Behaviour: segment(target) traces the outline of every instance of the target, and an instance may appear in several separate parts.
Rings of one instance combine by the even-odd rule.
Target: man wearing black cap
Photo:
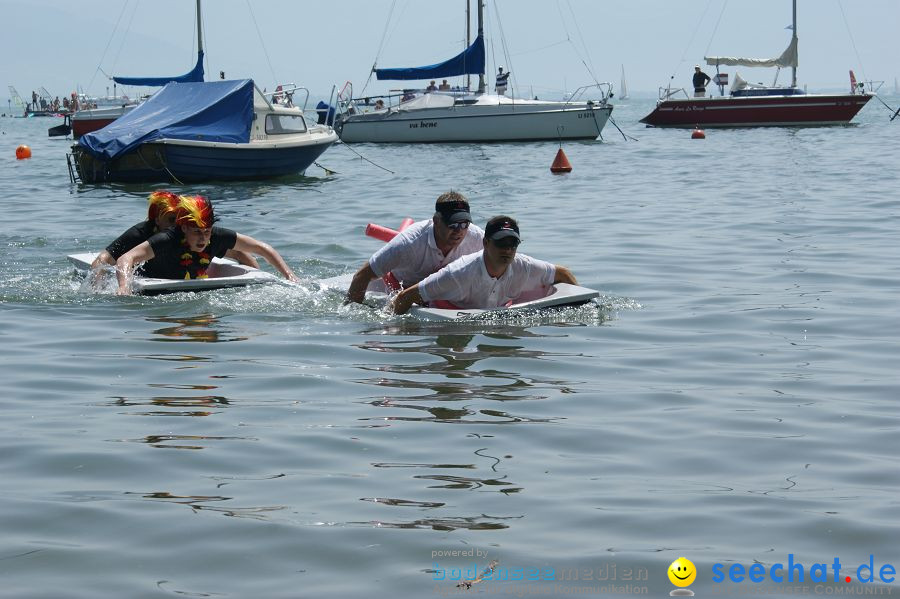
[[[461,309],[478,308],[494,308],[510,304],[525,292],[558,283],[578,284],[576,279],[567,268],[517,253],[517,248],[521,240],[518,224],[513,218],[506,216],[497,216],[488,221],[484,232],[483,251],[463,257],[411,287],[401,292],[394,301],[394,312],[402,315],[415,303],[424,304],[441,300]]]
[[[347,294],[348,301],[360,303],[364,300],[366,288],[373,279],[380,277],[385,278],[387,283],[405,287],[416,283],[462,256],[477,252],[481,249],[484,232],[478,226],[471,226],[471,216],[468,202],[462,194],[452,191],[439,195],[435,205],[435,215],[430,219],[417,222],[405,229],[374,254],[354,276]]]

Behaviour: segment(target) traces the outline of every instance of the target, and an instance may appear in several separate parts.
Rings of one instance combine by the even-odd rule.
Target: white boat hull
[[[459,104],[452,106],[406,110],[402,108],[343,116],[339,126],[341,140],[347,143],[368,142],[383,143],[484,142],[556,140],[565,139],[597,139],[612,112],[612,105],[596,103],[571,104],[562,102],[510,101],[498,103]]]

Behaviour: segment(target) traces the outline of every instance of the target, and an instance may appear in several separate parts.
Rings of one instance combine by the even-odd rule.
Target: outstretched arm
[[[149,243],[145,241],[120,257],[116,262],[116,271],[118,283],[117,295],[130,295],[131,292],[130,285],[135,266],[143,263],[153,258],[155,254]]]
[[[418,283],[402,291],[397,295],[392,304],[393,311],[397,314],[403,314],[407,312],[414,303],[423,304],[424,301],[419,291],[419,285]]]
[[[97,256],[94,260],[91,265],[91,269],[94,270],[103,265],[109,265],[111,266],[116,264],[116,260],[108,251],[104,249]]]
[[[563,266],[555,265],[555,273],[554,284],[559,283],[566,283],[574,285],[579,285],[576,279],[569,269]]]
[[[347,302],[362,303],[365,298],[365,294],[368,284],[377,276],[367,261],[366,264],[354,275],[347,293]]]
[[[281,256],[281,255],[268,244],[257,240],[251,237],[238,233],[236,239],[235,245],[233,249],[244,252],[248,252],[260,255],[270,264],[274,267],[287,279],[293,282],[298,282],[297,278]]]
[[[240,264],[259,269],[259,263],[252,254],[234,249],[230,249],[226,251],[226,256],[235,260]]]

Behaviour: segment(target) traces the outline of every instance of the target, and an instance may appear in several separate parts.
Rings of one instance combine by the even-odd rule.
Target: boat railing
[[[683,94],[685,98],[690,98],[685,89],[681,88],[672,89],[671,87],[658,87],[658,100],[661,101],[672,99],[674,97],[679,94]]]
[[[612,84],[609,82],[599,82],[597,83],[591,84],[579,87],[573,92],[565,98],[566,103],[572,103],[585,101],[583,99],[589,90],[596,89],[600,91],[601,95],[600,103],[603,105],[607,104],[612,94]]]
[[[299,86],[293,83],[279,84],[273,92],[263,94],[271,103],[287,107],[301,106],[301,110],[306,110],[308,104],[310,92],[306,87]],[[294,95],[299,92],[305,94],[302,105],[298,102],[294,102]]]
[[[354,97],[352,83],[347,81],[336,95],[338,114],[356,114],[385,109],[389,110],[394,109],[404,102],[416,97],[416,92],[425,90],[392,90],[386,94],[375,94],[367,96]]]

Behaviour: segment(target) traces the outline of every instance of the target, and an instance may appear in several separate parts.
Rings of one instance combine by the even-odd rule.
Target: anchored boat
[[[212,180],[254,180],[302,173],[338,138],[331,126],[308,124],[300,107],[294,106],[290,98],[298,88],[281,92],[283,105],[271,102],[249,79],[193,83],[169,83],[162,90],[104,129],[82,136],[67,157],[72,179],[87,183],[128,182],[196,182]]]
[[[718,56],[705,57],[707,65],[717,67],[713,81],[719,88],[719,96],[689,97],[683,89],[674,90],[667,88],[660,90],[660,98],[655,109],[640,121],[651,127],[741,127],[847,125],[873,95],[854,85],[850,94],[808,94],[797,86],[796,70],[798,65],[797,10],[796,0],[793,0],[793,21],[791,41],[786,50],[777,58],[765,59]],[[725,96],[725,88],[728,84],[728,74],[719,70],[723,66],[791,68],[792,78],[790,86],[767,86],[750,84],[736,74],[729,95]]]
[[[351,84],[345,85],[338,97],[338,115],[334,125],[343,142],[488,142],[578,139],[597,139],[614,108],[609,102],[610,84],[597,84],[579,88],[565,101],[547,101],[509,97],[504,93],[490,94],[485,92],[485,48],[483,26],[483,0],[478,0],[478,34],[474,42],[458,55],[442,63],[421,67],[375,69],[378,80],[433,80],[462,75],[479,75],[478,91],[473,92],[466,88],[406,90],[401,94],[384,96],[388,105],[371,104],[372,97],[354,98]],[[597,99],[583,99],[592,88],[602,95]]]

